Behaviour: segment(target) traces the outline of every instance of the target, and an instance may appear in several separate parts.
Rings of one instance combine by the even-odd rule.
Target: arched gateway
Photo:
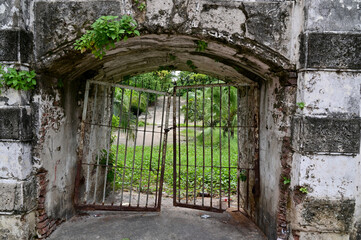
[[[358,14],[358,3],[321,1],[188,1],[167,1],[147,0],[143,9],[138,1],[6,1],[0,4],[0,30],[0,61],[5,65],[35,69],[38,75],[38,84],[35,90],[28,92],[3,89],[0,99],[0,213],[0,233],[11,240],[34,236],[45,237],[61,222],[73,216],[77,207],[89,208],[88,199],[100,192],[105,182],[107,164],[103,163],[102,170],[88,165],[102,165],[96,156],[84,165],[89,154],[110,146],[109,129],[94,129],[86,124],[97,118],[102,119],[101,123],[109,122],[109,113],[112,106],[112,88],[128,77],[161,69],[199,72],[215,77],[238,89],[239,124],[252,125],[238,140],[238,156],[249,169],[246,187],[238,186],[237,194],[241,187],[247,197],[242,206],[252,219],[270,239],[360,239],[360,196],[358,188],[360,184],[360,85],[359,35],[351,32],[360,28],[353,16]],[[119,15],[131,14],[139,24],[140,36],[118,43],[100,60],[89,53],[80,54],[73,49],[73,43],[95,19],[104,15]],[[106,195],[104,190],[104,196],[99,196],[98,209],[103,209]],[[199,42],[207,43],[207,47],[201,51],[197,50]],[[175,113],[175,128],[180,124]]]

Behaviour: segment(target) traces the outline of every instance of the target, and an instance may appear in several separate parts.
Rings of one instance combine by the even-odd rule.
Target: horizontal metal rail
[[[112,83],[98,81],[92,80],[91,80],[88,82],[95,84],[106,86],[109,86],[114,87],[127,89],[136,91],[140,92],[151,93],[159,95],[170,95],[169,93],[160,91],[143,88],[135,87],[127,85]]]
[[[175,85],[174,90],[183,89],[189,89],[202,88],[206,88],[223,87],[239,87],[250,86],[254,86],[254,84],[250,84],[234,83],[236,84],[230,83],[217,83],[213,84],[200,84],[192,85],[180,86],[176,86]]]

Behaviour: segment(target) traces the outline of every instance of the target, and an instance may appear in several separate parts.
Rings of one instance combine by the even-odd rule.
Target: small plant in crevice
[[[64,87],[64,83],[62,79],[58,79],[57,83],[57,87],[59,88],[63,88]]]
[[[308,190],[307,187],[301,187],[300,186],[299,191],[304,194],[308,194]]]
[[[126,41],[130,37],[139,36],[140,34],[138,30],[136,30],[137,26],[136,21],[132,17],[127,15],[123,15],[119,20],[119,16],[103,16],[96,20],[91,26],[92,30],[87,30],[85,34],[79,39],[74,43],[74,49],[78,50],[82,53],[89,49],[93,53],[96,58],[102,59],[108,50],[115,47],[115,43],[122,40]]]
[[[208,43],[206,42],[201,40],[197,40],[196,42],[197,48],[196,46],[196,51],[201,52],[205,51],[206,47],[207,49]]]
[[[146,1],[142,2],[138,0],[136,0],[134,1],[138,10],[142,12],[143,11],[146,9],[146,2],[144,2]]]
[[[189,60],[187,60],[186,64],[194,71],[198,68],[194,65],[193,61]]]
[[[305,103],[303,102],[297,102],[296,104],[302,111],[304,109],[305,105]]]
[[[291,182],[292,181],[288,178],[284,176],[283,179],[283,184],[286,185],[290,184]]]
[[[169,59],[172,61],[176,60],[176,56],[171,53],[169,55]]]
[[[26,90],[24,91],[30,90],[34,88],[36,84],[36,78],[35,80],[36,75],[35,71],[24,71],[22,70],[20,71],[13,68],[7,68],[7,71],[4,70],[3,66],[0,65],[0,88],[4,86],[4,85],[17,90]]]

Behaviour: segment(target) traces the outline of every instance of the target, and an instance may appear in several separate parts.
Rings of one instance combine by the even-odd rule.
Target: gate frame
[[[174,86],[173,91],[172,97],[173,101],[173,147],[173,206],[180,207],[195,209],[214,212],[223,212],[226,210],[216,208],[209,206],[192,205],[190,204],[177,202],[177,177],[177,138],[177,120],[176,97],[177,89],[191,89],[211,87],[233,87],[237,88],[237,104],[239,104],[239,87],[258,87],[257,83],[252,84],[234,83],[215,83],[213,84],[203,84],[180,86]],[[240,168],[240,155],[239,155],[237,163],[237,211],[240,211],[240,206],[239,201],[240,195],[239,176],[241,170],[247,170],[247,176],[246,209],[249,205],[249,175],[250,170],[253,170],[255,174],[255,196],[258,197],[260,190],[260,186],[259,159],[257,156],[255,157],[254,168]],[[237,108],[237,115],[239,115],[239,105]],[[238,150],[239,148],[239,142],[238,144]]]
[[[93,80],[87,80],[86,84],[81,124],[80,139],[78,147],[77,156],[77,171],[75,179],[75,183],[73,199],[73,203],[76,209],[80,210],[91,211],[99,210],[112,211],[132,211],[155,212],[159,212],[161,209],[162,194],[164,178],[165,162],[167,145],[168,133],[170,130],[168,127],[169,122],[170,106],[171,95],[169,93],[143,88],[136,87],[113,83],[97,81]],[[80,193],[79,193],[84,153],[85,124],[88,105],[89,94],[90,88],[90,84],[96,84],[105,86],[116,87],[133,90],[141,92],[154,93],[154,94],[163,95],[167,98],[166,108],[162,110],[166,110],[165,119],[164,131],[164,135],[162,147],[162,155],[160,172],[158,196],[158,201],[156,207],[140,207],[116,205],[105,205],[104,203],[98,204],[85,204],[79,203]]]

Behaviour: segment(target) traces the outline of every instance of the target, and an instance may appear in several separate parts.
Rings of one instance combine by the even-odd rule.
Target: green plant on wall
[[[289,178],[285,177],[283,177],[283,184],[286,185],[291,183],[291,180]]]
[[[125,15],[120,18],[120,20],[118,16],[103,16],[96,20],[91,26],[92,30],[87,30],[85,34],[79,39],[75,43],[75,49],[80,51],[82,53],[89,49],[93,53],[96,58],[102,59],[107,52],[105,51],[115,47],[115,43],[121,40],[125,41],[130,37],[139,36],[140,34],[138,30],[136,30],[137,24],[135,20],[131,16]]]
[[[298,102],[296,103],[298,107],[299,107],[302,111],[305,106],[305,103],[303,102]]]
[[[186,64],[189,65],[187,66],[191,68],[193,72],[195,72],[197,68],[194,64],[193,61],[189,60],[187,60]]]
[[[307,187],[300,187],[299,191],[304,194],[307,194],[308,192],[308,191]]]
[[[206,47],[207,49],[208,43],[206,42],[201,40],[197,40],[196,42],[197,48],[196,46],[196,51],[201,52],[205,51]]]
[[[143,2],[142,2],[138,0],[133,1],[135,2],[136,6],[137,7],[139,11],[144,11],[146,9],[146,5],[145,1]]]
[[[35,80],[36,75],[35,71],[19,71],[13,68],[7,68],[7,71],[4,70],[3,66],[0,65],[0,88],[4,86],[4,85],[13,88],[17,90],[26,90],[24,91],[30,90],[34,88],[36,84],[36,78]]]

